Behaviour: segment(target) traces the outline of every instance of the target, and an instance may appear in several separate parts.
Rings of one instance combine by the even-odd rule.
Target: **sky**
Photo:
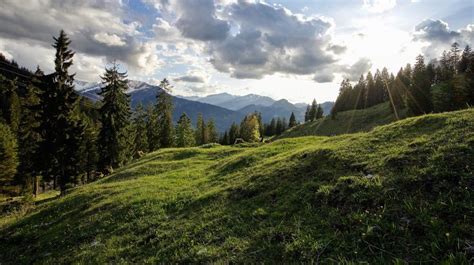
[[[407,63],[414,63],[417,54],[423,54],[427,61],[437,57],[455,41],[463,47],[474,41],[474,2],[470,0],[278,0],[259,1],[255,0],[85,0],[79,1],[63,0],[1,0],[0,5],[0,52],[21,65],[34,70],[38,64],[46,73],[54,70],[53,37],[63,28],[72,40],[71,48],[75,51],[73,70],[78,80],[97,82],[107,66],[115,60],[127,71],[130,79],[156,84],[165,77],[174,85],[173,95],[200,96],[225,92],[238,95],[257,94],[279,99],[285,98],[294,103],[301,102],[310,103],[314,97],[319,102],[334,101],[338,94],[340,82],[346,78],[356,82],[362,74],[386,67],[394,73]]]

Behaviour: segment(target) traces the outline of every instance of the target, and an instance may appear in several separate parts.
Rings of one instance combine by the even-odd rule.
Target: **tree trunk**
[[[56,190],[57,186],[57,179],[58,181],[57,176],[54,176],[53,181],[53,190]]]
[[[34,197],[37,197],[39,192],[39,176],[35,176],[34,179],[33,191]]]

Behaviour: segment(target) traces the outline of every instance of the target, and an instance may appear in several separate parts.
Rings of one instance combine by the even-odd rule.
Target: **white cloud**
[[[123,46],[127,44],[116,34],[111,34],[103,32],[99,33],[94,34],[94,38],[95,40],[108,46]]]
[[[381,13],[392,9],[397,5],[396,0],[364,0],[363,3],[363,8],[373,13]]]

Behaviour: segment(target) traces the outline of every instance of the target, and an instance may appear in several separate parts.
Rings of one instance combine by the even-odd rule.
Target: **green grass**
[[[74,189],[66,196],[39,204],[28,213],[0,226],[0,260],[2,264],[139,263],[273,263],[304,262],[339,263],[366,262],[378,264],[424,263],[471,264],[474,227],[473,171],[474,167],[474,109],[457,112],[416,117],[376,128],[370,132],[328,137],[318,136],[282,139],[269,144],[228,147],[210,146],[203,148],[169,149],[152,153],[98,182]]]
[[[285,138],[317,135],[324,136],[329,136],[359,132],[366,132],[377,126],[384,125],[396,121],[396,116],[392,113],[389,101],[366,109],[346,111],[338,113],[334,120],[331,116],[327,116],[322,119],[312,122],[305,123],[292,128],[286,131],[281,135],[275,138],[278,139]],[[402,109],[399,114],[399,118],[402,119],[407,117],[407,109]]]

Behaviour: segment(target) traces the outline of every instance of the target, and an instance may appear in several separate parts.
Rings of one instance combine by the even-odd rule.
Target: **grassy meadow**
[[[281,139],[269,144],[227,146],[211,145],[189,148],[167,149],[151,153],[99,181],[70,190],[66,196],[38,201],[26,211],[13,211],[0,218],[0,264],[56,264],[109,263],[113,264],[199,263],[279,263],[287,261],[338,263],[365,262],[383,264],[423,263],[472,264],[474,237],[474,109],[454,112],[409,118],[362,133],[346,134],[331,137],[317,136]],[[340,113],[338,119],[349,118]]]

